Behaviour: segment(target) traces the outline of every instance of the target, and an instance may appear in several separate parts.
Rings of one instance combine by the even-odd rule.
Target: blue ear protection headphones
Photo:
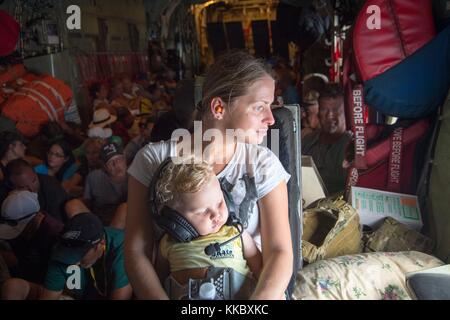
[[[177,211],[164,205],[161,209],[158,209],[158,203],[156,195],[156,187],[157,183],[161,178],[165,168],[172,162],[172,158],[170,156],[160,164],[153,177],[149,186],[149,201],[150,213],[159,227],[169,234],[174,239],[179,242],[189,242],[199,237],[200,236],[196,229]],[[229,216],[226,224],[235,226],[239,229],[239,234],[222,243],[212,243],[205,248],[205,253],[208,255],[213,255],[220,250],[221,246],[232,241],[241,235],[243,231],[242,225],[233,212],[229,212]],[[232,207],[229,203],[231,197],[225,193],[224,196],[228,209]]]

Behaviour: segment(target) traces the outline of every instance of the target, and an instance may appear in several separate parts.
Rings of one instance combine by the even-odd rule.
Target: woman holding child
[[[257,145],[263,141],[268,129],[274,122],[270,106],[273,101],[275,85],[269,70],[258,60],[243,52],[230,52],[219,58],[206,74],[203,89],[203,97],[199,114],[202,121],[199,129],[189,138],[183,137],[182,141],[165,141],[146,145],[137,155],[129,170],[128,210],[125,241],[125,265],[136,296],[141,299],[168,299],[158,276],[162,275],[162,261],[157,251],[155,231],[148,203],[149,185],[153,175],[161,163],[169,156],[174,157],[187,153],[186,142],[190,141],[196,155],[201,154],[203,159],[210,163],[217,177],[230,193],[234,203],[238,206],[236,213],[243,222],[246,230],[252,237],[262,254],[263,266],[252,299],[282,299],[292,274],[293,257],[288,215],[288,201],[286,184],[290,176],[284,169],[276,156],[269,149]],[[196,134],[203,138],[200,147],[196,145]],[[213,209],[207,209],[204,215],[214,217]]]

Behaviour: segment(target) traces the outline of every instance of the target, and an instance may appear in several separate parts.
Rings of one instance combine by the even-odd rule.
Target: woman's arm
[[[258,279],[262,270],[262,256],[253,239],[248,232],[244,231],[242,235],[243,247],[243,255],[247,262],[249,268],[253,274],[256,279]]]
[[[283,297],[293,271],[293,257],[291,235],[288,216],[288,200],[286,183],[283,181],[276,187],[259,201],[260,219],[260,225],[262,244],[263,268],[256,288],[251,299],[279,299]]]
[[[133,177],[129,175],[128,188],[128,209],[125,233],[125,246],[124,250],[125,258],[125,266],[129,280],[138,299],[168,299],[168,298],[159,280],[156,272],[151,260],[153,253],[154,242],[153,237],[153,228],[147,202],[148,196],[148,188]]]

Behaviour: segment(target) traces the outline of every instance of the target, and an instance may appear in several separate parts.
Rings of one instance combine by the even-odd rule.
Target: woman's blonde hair
[[[176,194],[183,193],[194,193],[199,191],[210,179],[214,174],[212,166],[207,161],[194,161],[192,157],[184,160],[180,163],[176,163],[172,162],[167,165],[166,166],[161,173],[161,177],[156,184],[156,200],[159,205],[163,205],[175,199]]]
[[[245,52],[236,51],[230,51],[220,56],[217,60],[208,70],[204,79],[202,91],[202,98],[199,113],[199,118],[204,118],[211,114],[209,111],[210,104],[213,98],[219,97],[229,106],[233,105],[234,101],[239,97],[246,95],[249,87],[259,80],[267,76],[272,77],[272,69],[261,60],[256,58]]]

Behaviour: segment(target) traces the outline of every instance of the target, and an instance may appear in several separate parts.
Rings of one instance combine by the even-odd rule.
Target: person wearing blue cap
[[[84,299],[88,300],[99,299],[123,300],[130,299],[132,295],[132,289],[124,268],[123,249],[123,230],[105,227],[97,216],[89,212],[83,212],[77,214],[70,219],[53,250],[43,288],[38,299],[60,299],[64,292],[76,299]]]

